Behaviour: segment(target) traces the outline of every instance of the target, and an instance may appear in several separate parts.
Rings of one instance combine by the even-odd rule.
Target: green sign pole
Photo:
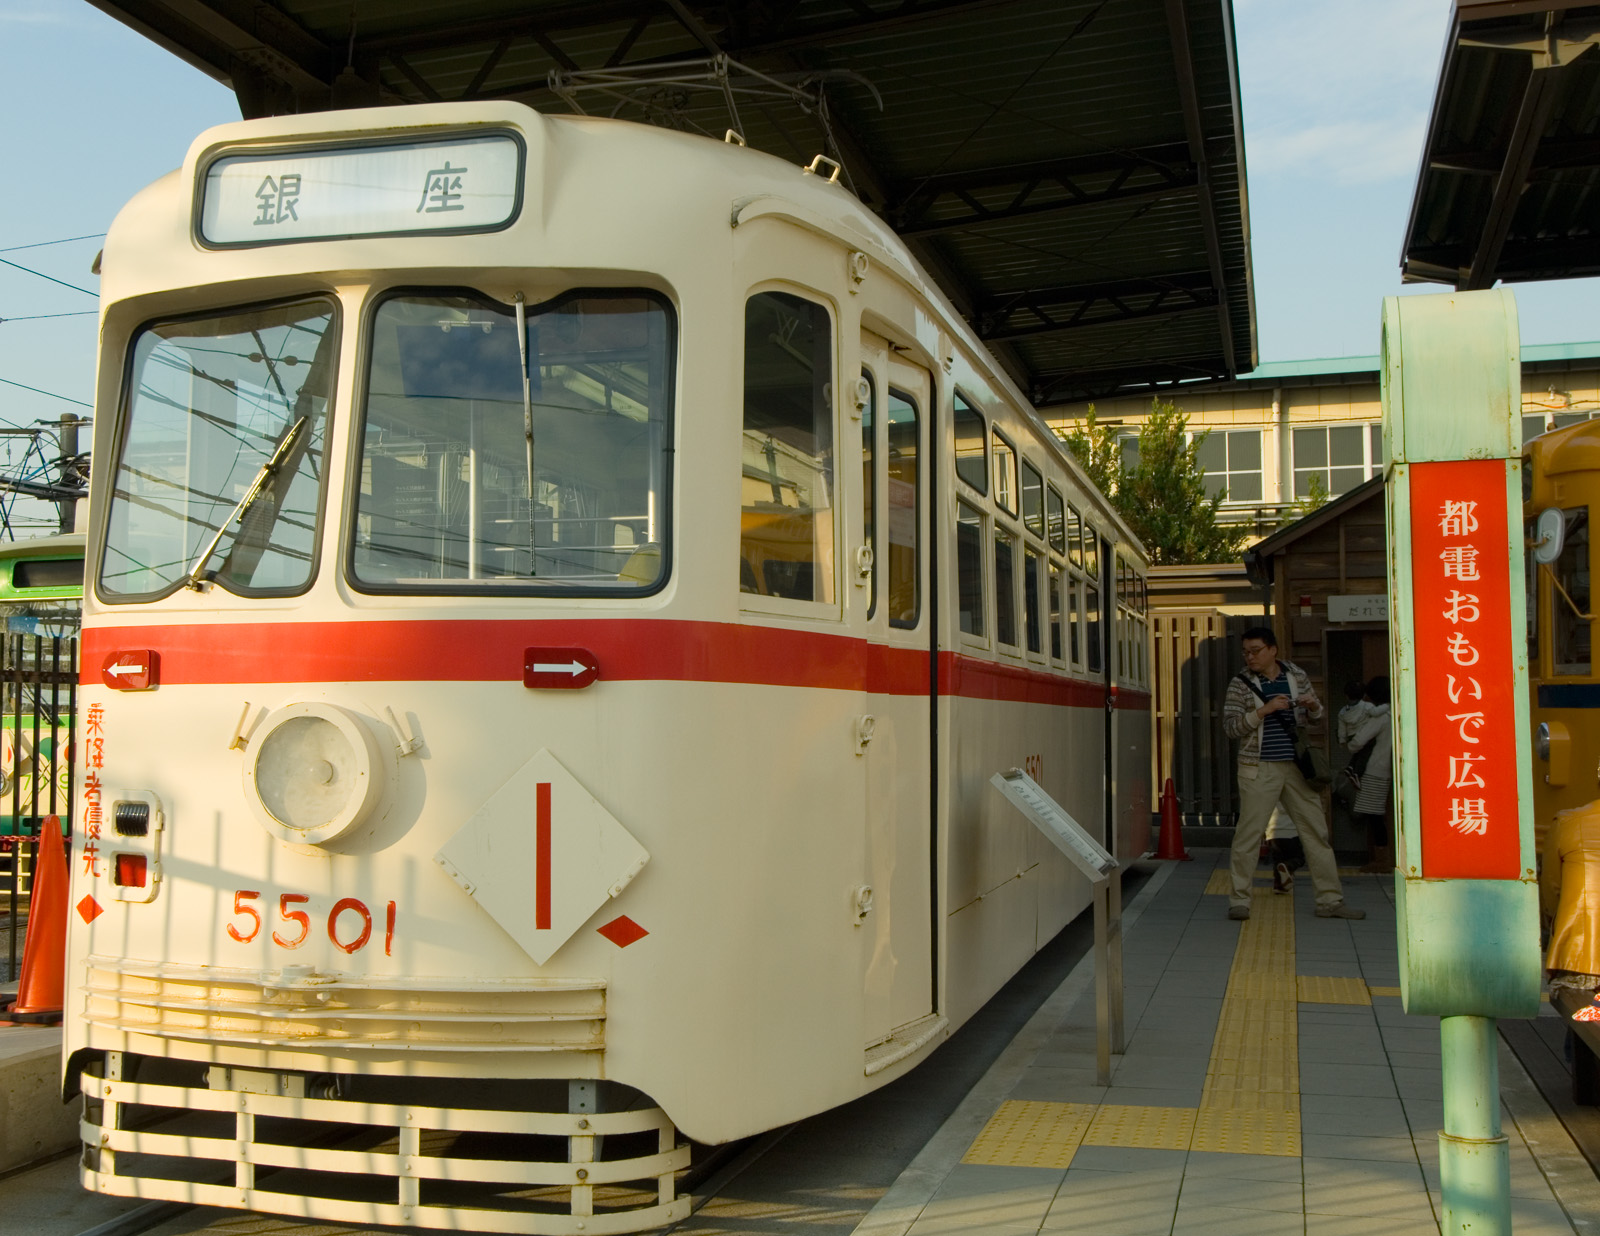
[[[1407,1013],[1440,1016],[1445,1126],[1440,1137],[1445,1236],[1510,1236],[1509,1155],[1499,1122],[1496,1017],[1532,1017],[1539,1011],[1540,961],[1531,797],[1521,791],[1531,784],[1520,464],[1520,365],[1515,303],[1508,290],[1385,298],[1383,316],[1383,388],[1397,805],[1397,919],[1402,995]]]

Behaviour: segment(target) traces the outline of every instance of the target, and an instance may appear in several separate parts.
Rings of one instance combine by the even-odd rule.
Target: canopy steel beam
[[[1183,114],[1191,161],[1196,169],[1199,183],[1198,198],[1212,283],[1217,293],[1216,315],[1225,360],[1229,374],[1237,372],[1236,356],[1229,307],[1229,292],[1224,271],[1219,230],[1210,184],[1211,178],[1189,35],[1185,0],[1165,0],[1175,71],[1175,79]]]
[[[1495,281],[1497,267],[1554,101],[1561,67],[1539,67],[1536,63],[1531,68],[1507,145],[1503,163],[1495,184],[1489,208],[1465,278],[1458,286],[1462,291],[1490,288]]]
[[[1162,278],[1117,280],[1088,285],[1033,290],[994,300],[982,308],[975,327],[984,341],[1022,338],[1130,320],[1214,309],[1218,299],[1208,272],[1202,271]]]
[[[1064,402],[1122,394],[1149,392],[1197,381],[1220,381],[1232,376],[1222,357],[1197,359],[1186,363],[1161,362],[1132,363],[1095,370],[1065,370],[1040,373],[1032,384],[1031,398],[1036,407],[1044,408],[1052,402]]]
[[[296,94],[329,90],[335,75],[332,53],[325,44],[276,7],[258,0],[210,0],[205,4],[178,6],[158,0],[90,0],[94,5],[210,75],[231,84],[240,73],[279,82]],[[225,74],[217,70],[223,63],[231,66]]]
[[[1129,203],[1198,191],[1200,181],[1183,142],[1139,149],[1107,152],[1079,158],[1006,166],[927,178],[885,212],[901,237],[921,236],[1094,205]],[[1004,202],[982,201],[980,197],[1004,197]]]

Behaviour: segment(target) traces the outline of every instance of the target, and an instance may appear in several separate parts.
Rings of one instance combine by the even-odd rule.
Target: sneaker
[[[1274,893],[1291,893],[1294,882],[1293,874],[1285,863],[1279,862],[1274,869]]]
[[[1323,918],[1336,918],[1354,920],[1366,919],[1366,911],[1350,907],[1342,902],[1324,906],[1320,905],[1315,910],[1316,917]]]
[[[1228,919],[1236,921],[1241,921],[1250,919],[1250,907],[1243,905],[1230,905],[1228,912]]]

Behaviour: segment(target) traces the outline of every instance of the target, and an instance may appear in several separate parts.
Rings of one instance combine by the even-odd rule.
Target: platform
[[[1093,988],[1085,964],[1044,1004],[971,1094],[856,1229],[858,1236],[939,1236],[1094,1231],[1102,1236],[1215,1233],[1219,1236],[1411,1236],[1439,1229],[1438,1133],[1442,1120],[1438,1019],[1406,1016],[1399,1000],[1392,878],[1345,874],[1346,902],[1368,911],[1366,920],[1317,919],[1305,874],[1291,895],[1276,895],[1261,871],[1249,921],[1227,920],[1226,850],[1199,850],[1195,862],[1166,864],[1130,902],[1125,915],[1128,1041],[1107,1089],[1095,1085]],[[1600,1232],[1600,1181],[1513,1054],[1501,1044],[1502,1123],[1510,1141],[1514,1225],[1519,1236]]]

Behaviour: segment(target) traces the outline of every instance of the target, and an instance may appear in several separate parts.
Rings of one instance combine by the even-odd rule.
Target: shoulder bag
[[[1320,749],[1311,744],[1290,716],[1284,715],[1293,709],[1269,714],[1284,728],[1294,747],[1295,753],[1294,761],[1310,788],[1318,791],[1329,786],[1331,781],[1327,757]],[[1244,671],[1235,676],[1240,679],[1265,703],[1267,698]]]

